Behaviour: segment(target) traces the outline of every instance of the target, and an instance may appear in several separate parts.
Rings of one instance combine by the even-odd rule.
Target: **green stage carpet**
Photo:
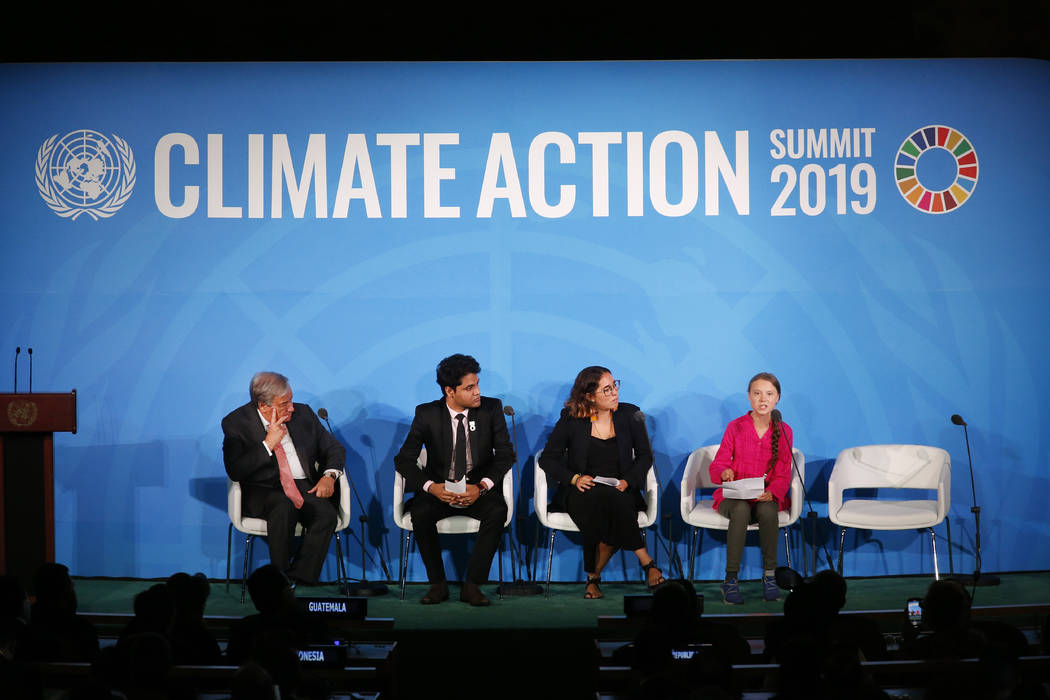
[[[598,616],[623,615],[623,595],[646,593],[645,586],[640,583],[606,583],[601,585],[605,596],[602,600],[583,600],[583,583],[552,583],[549,601],[541,595],[498,599],[495,584],[483,588],[493,602],[489,608],[473,608],[458,601],[458,586],[451,586],[452,600],[439,605],[425,607],[417,602],[426,590],[425,583],[408,584],[405,601],[399,600],[396,586],[391,585],[389,594],[368,599],[368,617],[393,618],[395,630],[453,629],[595,628]],[[933,576],[896,577],[848,579],[847,611],[902,610],[908,597],[922,597]],[[131,613],[134,595],[159,581],[150,580],[76,578],[80,613]],[[1050,571],[1001,574],[1001,586],[976,588],[974,606],[1050,604]],[[705,613],[709,615],[775,613],[782,612],[783,599],[776,603],[763,603],[759,581],[744,581],[741,587],[747,601],[742,605],[728,606],[721,601],[718,582],[695,582],[698,592],[705,595]],[[213,581],[206,615],[241,616],[255,612],[249,597],[240,604],[240,582],[232,582],[227,593],[224,581]],[[339,590],[333,585],[297,588],[297,595],[336,596]]]

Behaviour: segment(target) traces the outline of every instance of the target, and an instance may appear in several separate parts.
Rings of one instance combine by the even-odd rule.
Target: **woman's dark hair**
[[[597,389],[601,378],[604,374],[611,374],[610,370],[601,366],[589,366],[580,371],[575,380],[565,407],[574,418],[588,418],[594,413],[595,402],[587,395],[593,394]]]
[[[436,369],[436,380],[444,396],[446,387],[451,387],[454,391],[461,382],[462,377],[468,374],[478,374],[481,370],[479,363],[472,356],[461,354],[454,354],[441,360]]]
[[[772,422],[771,449],[771,458],[767,468],[767,472],[772,470],[777,462],[781,431],[780,421],[775,420]],[[778,397],[781,395],[781,387],[778,379],[774,374],[767,372],[760,372],[752,377],[748,384],[748,395],[752,386],[756,381],[763,380],[770,382],[776,390]]]

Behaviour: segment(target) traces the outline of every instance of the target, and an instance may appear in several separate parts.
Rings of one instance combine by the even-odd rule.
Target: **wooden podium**
[[[77,432],[76,390],[66,394],[44,393],[0,394],[0,573],[14,574],[27,584],[40,564],[54,560],[54,485],[53,432]]]

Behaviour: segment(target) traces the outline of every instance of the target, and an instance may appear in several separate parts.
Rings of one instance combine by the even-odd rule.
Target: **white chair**
[[[410,510],[404,506],[405,481],[403,476],[395,470],[393,501],[393,519],[396,525],[406,533],[401,543],[399,573],[400,598],[404,601],[408,572],[408,558],[410,554],[413,537],[413,526]],[[437,522],[437,533],[442,534],[476,534],[480,529],[480,520],[464,515],[447,517]],[[502,491],[507,507],[507,513],[504,529],[508,526],[512,520],[514,503],[513,488],[513,468],[509,468],[503,478]],[[501,536],[499,551],[497,555],[500,587],[499,596],[502,600],[502,557],[503,553]],[[426,449],[422,448],[416,464],[422,470],[426,464]]]
[[[536,453],[534,460],[534,507],[539,523],[550,531],[548,546],[548,565],[547,569],[545,597],[549,599],[549,594],[553,560],[554,542],[556,531],[580,532],[567,512],[552,512],[548,511],[549,499],[546,475],[539,464],[541,453]],[[646,510],[638,512],[638,526],[645,540],[646,531],[657,523],[658,498],[659,494],[655,472],[651,467],[647,474],[644,498],[646,503]]]
[[[226,590],[229,590],[232,542],[232,533],[234,529],[245,535],[245,549],[240,602],[244,604],[246,582],[251,555],[253,539],[259,536],[268,536],[266,519],[244,516],[242,509],[242,493],[240,484],[227,478],[228,515],[231,522],[228,528],[228,544],[226,574]],[[336,574],[341,588],[346,584],[346,570],[342,554],[340,532],[346,529],[350,522],[350,487],[345,477],[339,479],[336,486],[339,498],[337,509],[337,522],[334,533],[336,542],[337,568]],[[304,530],[301,524],[296,524],[295,536],[301,536]]]
[[[699,530],[701,548],[704,529],[728,531],[730,521],[713,508],[710,496],[721,485],[710,478],[709,468],[716,455],[719,445],[709,445],[694,450],[689,456],[682,479],[680,508],[683,521],[692,528],[692,535],[688,546],[689,578],[693,581],[695,557],[698,553],[697,534]],[[805,457],[797,447],[792,452],[797,471],[793,467],[789,493],[791,503],[790,510],[778,512],[778,526],[784,533],[787,562],[791,567],[791,553],[788,532],[788,528],[798,521],[801,514],[804,497],[803,481],[805,472]],[[758,524],[750,524],[747,530],[758,531]],[[700,491],[700,498],[696,497],[696,491]]]
[[[933,527],[943,521],[950,508],[950,455],[941,448],[917,445],[886,444],[846,448],[839,453],[829,479],[828,490],[829,520],[841,528],[838,564],[838,571],[842,572],[844,539],[847,528],[883,530],[928,529],[931,539],[935,578],[940,579]],[[936,500],[911,499],[897,500],[855,498],[843,501],[843,491],[863,488],[936,490]]]

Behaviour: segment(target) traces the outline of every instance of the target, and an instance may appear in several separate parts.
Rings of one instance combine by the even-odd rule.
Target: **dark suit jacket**
[[[566,490],[573,487],[569,483],[575,474],[587,474],[588,443],[591,433],[591,422],[589,418],[575,418],[570,415],[568,409],[564,409],[542,452],[539,462],[549,481],[557,483],[560,487],[552,498],[550,509],[554,511],[565,511]],[[652,452],[643,414],[636,405],[621,402],[613,415],[613,422],[619,454],[621,476],[636,493],[640,511],[646,506],[640,493],[644,489],[648,472],[653,462]]]
[[[227,415],[222,421],[224,465],[230,479],[249,485],[280,489],[278,463],[275,455],[268,454],[263,443],[266,433],[254,402],[250,402]],[[305,404],[295,403],[293,413],[286,425],[300,462],[311,483],[316,483],[326,470],[333,469],[342,471],[345,460],[345,449],[321,424],[311,408]]]
[[[448,476],[452,454],[452,421],[444,398],[416,406],[414,419],[404,442],[394,460],[396,469],[406,480],[406,490],[421,494],[423,485],[429,480],[444,482]],[[507,429],[501,400],[483,396],[479,408],[469,410],[468,422],[474,422],[474,429],[466,428],[474,466],[468,476],[468,483],[475,484],[487,477],[493,481],[495,490],[501,488],[503,477],[514,461],[514,453]],[[423,446],[427,449],[427,466],[421,470],[417,467],[417,459]]]

